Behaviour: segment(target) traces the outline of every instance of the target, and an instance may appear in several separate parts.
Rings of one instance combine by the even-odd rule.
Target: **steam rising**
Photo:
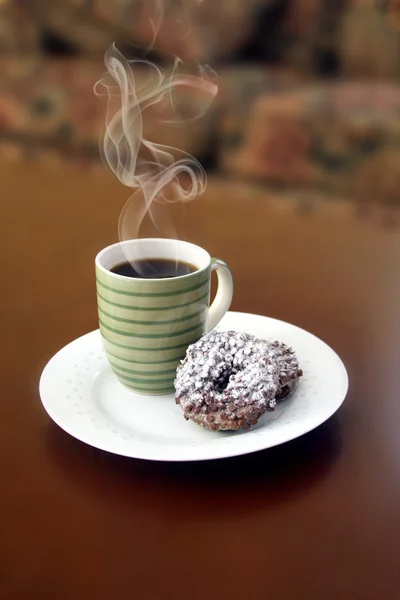
[[[192,122],[204,115],[217,92],[217,85],[212,81],[213,73],[202,66],[198,68],[198,75],[180,74],[181,62],[178,58],[168,74],[155,64],[141,59],[127,60],[113,44],[105,53],[105,63],[108,73],[95,86],[96,95],[107,98],[106,130],[100,147],[103,161],[123,184],[134,191],[121,212],[118,228],[120,240],[132,239],[138,236],[140,226],[147,212],[159,233],[166,237],[174,237],[174,228],[168,217],[165,204],[178,201],[187,202],[197,197],[206,188],[206,174],[200,163],[192,156],[184,151],[151,141],[148,136],[149,124],[159,123],[163,125],[176,126]],[[174,94],[178,88],[184,88],[186,95],[189,91],[193,96],[190,106],[193,113],[185,120],[175,107]]]

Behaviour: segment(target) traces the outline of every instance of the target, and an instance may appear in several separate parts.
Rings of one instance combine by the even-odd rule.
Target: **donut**
[[[275,341],[269,344],[271,351],[274,355],[279,367],[279,381],[278,388],[275,399],[278,402],[285,400],[289,395],[293,393],[297,386],[299,379],[303,374],[303,372],[299,367],[299,363],[295,353],[294,349],[281,342]]]
[[[177,368],[175,383],[175,401],[181,406],[185,419],[191,420],[208,429],[215,431],[237,430],[241,429],[248,430],[257,423],[260,417],[267,411],[274,411],[276,404],[275,397],[280,383],[278,362],[275,356],[275,348],[270,348],[266,342],[246,333],[212,331],[204,336],[197,342],[189,346],[185,357]]]

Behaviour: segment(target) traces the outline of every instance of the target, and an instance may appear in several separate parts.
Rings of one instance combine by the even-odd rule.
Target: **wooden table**
[[[399,543],[400,533],[400,317],[400,237],[397,229],[385,230],[374,220],[361,221],[346,202],[320,203],[314,212],[301,214],[291,200],[279,199],[241,184],[212,182],[205,196],[187,208],[184,236],[229,262],[237,281],[233,309],[270,315],[298,324],[323,338],[342,356],[350,375],[350,391],[341,411],[314,432],[283,446],[241,458],[198,464],[157,464],[118,457],[94,449],[68,436],[47,418],[38,396],[38,380],[45,363],[63,345],[97,326],[93,263],[96,251],[116,240],[117,217],[128,192],[104,172],[86,172],[72,167],[1,166],[2,196],[2,394],[0,428],[1,485],[0,596],[4,600],[69,599],[198,600],[223,598],[240,600],[395,600],[400,597]]]

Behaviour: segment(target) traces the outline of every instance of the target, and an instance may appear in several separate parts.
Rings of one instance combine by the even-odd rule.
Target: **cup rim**
[[[149,283],[159,283],[166,280],[161,278],[143,278],[129,277],[115,273],[103,266],[100,261],[106,253],[115,248],[143,242],[165,242],[169,244],[177,243],[193,247],[203,252],[207,255],[208,261],[207,265],[191,273],[174,277],[172,281],[178,281],[196,276],[200,273],[205,272],[211,265],[212,259],[210,254],[205,249],[198,245],[187,241],[168,238],[136,238],[138,239],[126,240],[114,243],[106,247],[99,251],[95,258],[95,265],[100,271],[121,281]],[[167,281],[171,281],[168,277]]]

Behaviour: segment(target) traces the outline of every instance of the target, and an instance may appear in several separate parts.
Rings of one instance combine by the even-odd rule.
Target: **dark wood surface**
[[[68,436],[47,418],[39,400],[38,381],[46,361],[65,344],[97,326],[93,263],[96,252],[116,239],[117,218],[128,192],[107,174],[67,167],[0,166],[2,189],[1,389],[0,448],[1,474],[0,599],[72,599],[196,600],[224,598],[243,600],[397,600],[400,596],[399,544],[400,534],[400,334],[400,232],[380,226],[379,215],[363,221],[346,202],[322,203],[312,212],[299,212],[292,200],[280,200],[242,184],[211,182],[206,196],[187,207],[182,235],[230,263],[237,283],[233,309],[264,314],[293,322],[320,336],[340,354],[348,369],[351,388],[339,413],[313,432],[278,448],[235,459],[197,464],[159,464],[127,459],[98,451]]]

